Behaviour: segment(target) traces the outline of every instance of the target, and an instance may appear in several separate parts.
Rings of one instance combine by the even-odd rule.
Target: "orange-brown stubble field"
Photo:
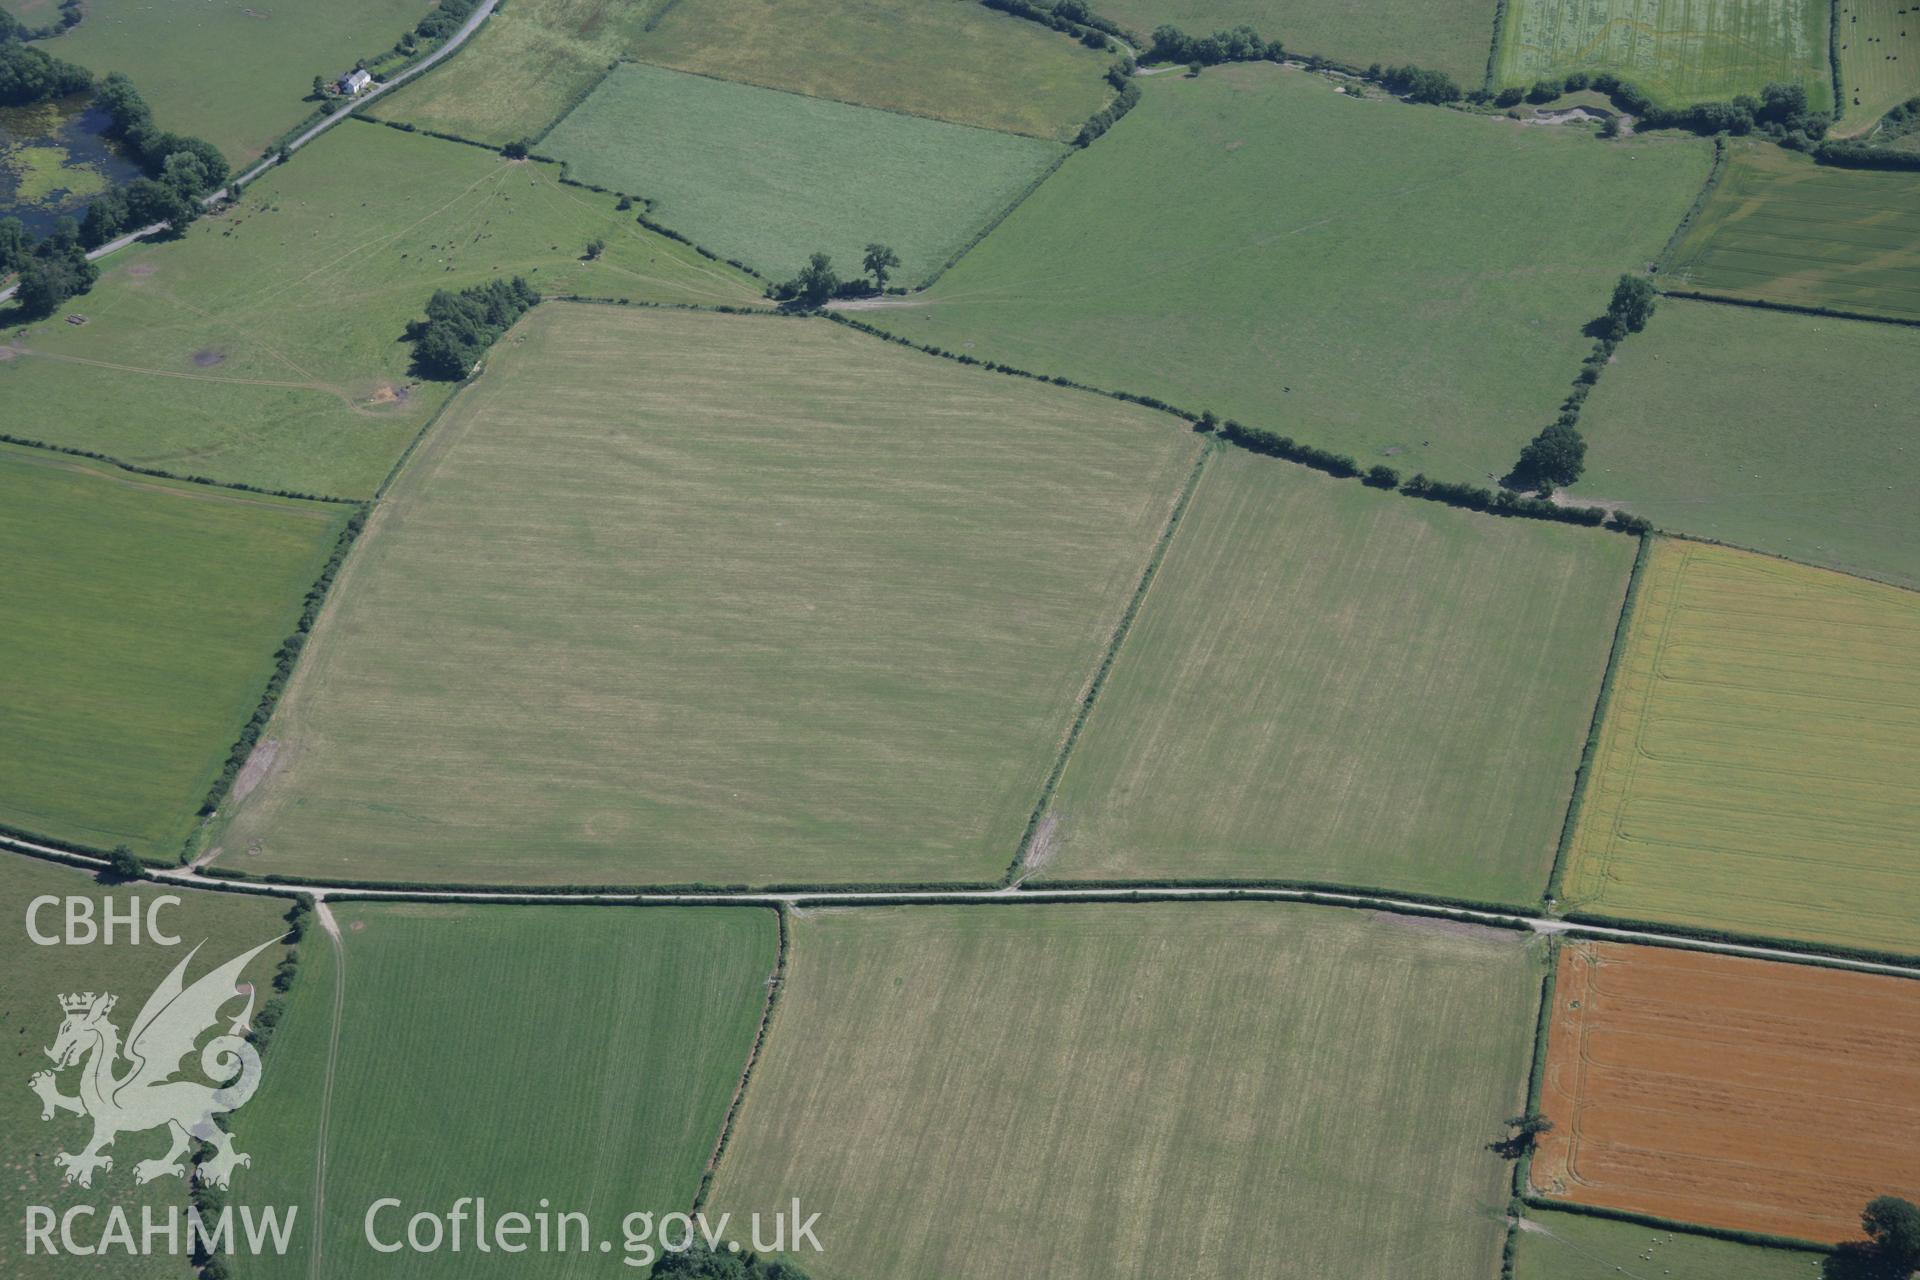
[[[1541,1141],[1530,1173],[1535,1190],[1557,1198],[1707,1225],[1829,1242],[1858,1237],[1860,1208],[1875,1195],[1920,1196],[1920,981],[1675,949],[1577,942],[1560,956],[1541,1109],[1556,1125]]]

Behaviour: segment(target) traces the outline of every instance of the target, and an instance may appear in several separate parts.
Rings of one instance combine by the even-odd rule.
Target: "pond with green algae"
[[[45,233],[60,216],[79,217],[94,196],[141,175],[140,166],[104,134],[109,118],[84,95],[27,106],[0,108],[0,217],[19,217],[32,232]]]

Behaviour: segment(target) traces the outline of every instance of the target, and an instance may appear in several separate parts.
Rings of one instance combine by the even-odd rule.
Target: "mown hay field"
[[[1920,173],[1833,168],[1769,145],[1736,145],[1723,178],[1677,250],[1671,268],[1662,278],[1676,287],[1735,297],[1920,320]]]
[[[367,124],[345,124],[249,186],[236,211],[201,219],[179,242],[143,245],[105,260],[101,282],[79,303],[87,325],[40,324],[0,349],[0,396],[8,407],[9,431],[184,474],[332,496],[368,497],[450,392],[449,384],[414,381],[403,333],[433,293],[521,273],[541,289],[674,302],[751,303],[761,290],[749,278],[638,226],[611,198],[559,184],[557,166],[510,162],[470,147]],[[599,260],[581,261],[591,239],[607,243]]]
[[[91,1188],[68,1185],[54,1155],[81,1151],[93,1131],[89,1119],[63,1112],[43,1121],[41,1100],[28,1086],[29,1076],[53,1066],[42,1050],[53,1045],[64,1017],[58,998],[80,991],[110,992],[119,998],[110,1020],[126,1035],[145,1001],[193,946],[202,947],[186,976],[188,982],[285,931],[286,900],[175,890],[144,884],[100,885],[90,873],[8,853],[0,862],[0,972],[0,1026],[7,1029],[9,1087],[0,1090],[0,1136],[8,1153],[0,1161],[0,1211],[13,1228],[0,1236],[0,1270],[13,1280],[70,1280],[81,1275],[108,1280],[184,1279],[192,1274],[182,1259],[133,1255],[116,1250],[81,1262],[71,1255],[26,1254],[22,1227],[29,1205],[47,1206],[58,1216],[77,1206],[92,1207],[96,1216],[75,1219],[81,1240],[103,1229],[111,1208],[125,1208],[138,1236],[143,1206],[163,1222],[170,1208],[186,1206],[186,1189],[179,1180],[165,1177],[141,1185],[134,1179],[136,1163],[163,1155],[169,1142],[160,1130],[124,1133],[108,1151],[114,1167],[96,1173]],[[45,894],[63,900],[40,911],[36,923],[42,933],[61,934],[67,897],[89,898],[96,922],[103,920],[108,898],[120,918],[136,902],[144,924],[150,902],[171,891],[180,903],[159,908],[155,920],[164,931],[181,939],[178,947],[128,943],[123,923],[112,945],[41,946],[26,931],[27,905]],[[268,947],[243,974],[265,997],[284,948]],[[262,1149],[247,1108],[228,1117],[238,1150],[251,1153]],[[58,1073],[55,1085],[68,1097],[78,1093],[78,1069]],[[229,1020],[246,1006],[238,997],[222,1011]]]
[[[1096,11],[1148,38],[1155,27],[1167,22],[1195,36],[1243,25],[1253,26],[1265,39],[1280,39],[1291,56],[1316,55],[1364,68],[1373,63],[1396,64],[1411,63],[1451,74],[1465,88],[1477,87],[1485,76],[1497,6],[1489,0],[1304,0],[1298,4],[1276,0],[1103,0]]]
[[[1877,1194],[1915,1196],[1920,1187],[1920,989],[1907,979],[1667,948],[1579,941],[1561,949],[1540,1107],[1556,1127],[1541,1139],[1529,1173],[1534,1188],[1549,1196],[1685,1222],[1828,1243],[1859,1238],[1859,1210]]]
[[[257,1097],[236,1119],[254,1145],[255,1162],[233,1178],[233,1203],[301,1205],[299,1230],[287,1254],[246,1259],[248,1276],[305,1280],[316,1275],[439,1277],[521,1274],[547,1276],[625,1273],[624,1252],[601,1254],[601,1239],[621,1250],[625,1214],[684,1212],[691,1203],[756,1037],[776,959],[777,924],[771,911],[740,908],[638,910],[606,907],[355,904],[335,905],[342,941],[336,948],[314,928]],[[373,1229],[384,1240],[403,1240],[408,1218],[420,1211],[445,1214],[465,1196],[484,1197],[489,1215],[584,1212],[594,1228],[583,1246],[576,1230],[566,1252],[479,1255],[468,1219],[461,1251],[376,1253],[366,1239],[368,1210],[383,1196],[402,1201],[377,1215]]]
[[[0,617],[0,740],[0,825],[102,848],[124,843],[144,855],[172,859],[192,829],[196,813],[272,675],[276,650],[300,617],[305,595],[333,550],[350,510],[136,476],[101,463],[0,444]]]
[[[1502,520],[1392,496],[1229,448],[1210,464],[1063,776],[1033,860],[1045,878],[1301,878],[1512,902],[1533,902],[1544,888],[1635,551],[1632,540],[1594,530]]]
[[[1843,136],[1855,136],[1870,130],[1887,111],[1920,93],[1920,11],[1908,0],[1838,0],[1839,60],[1843,95],[1843,115],[1835,132]]]
[[[281,742],[272,773],[239,808],[224,838],[228,866],[384,879],[565,883],[977,880],[997,877],[1011,858],[1073,715],[1198,453],[1194,437],[1160,414],[928,359],[825,321],[545,304],[511,334],[405,469],[353,559],[269,735]]]
[[[820,1214],[825,1253],[798,1259],[816,1277],[962,1280],[1005,1275],[1007,1257],[1056,1280],[1141,1274],[1145,1259],[1179,1256],[1204,1274],[1376,1280],[1412,1275],[1489,1276],[1498,1270],[1509,1168],[1485,1146],[1522,1100],[1540,971],[1522,936],[1306,906],[1165,903],[871,909],[795,918],[787,983],[712,1194],[710,1210],[738,1210],[792,1195]]]
[[[539,136],[590,92],[616,62],[629,54],[636,38],[673,0],[514,0],[498,9],[454,57],[380,99],[370,108],[373,115],[497,146]]]
[[[1578,1213],[1529,1207],[1516,1242],[1514,1280],[1620,1280],[1620,1276],[1673,1276],[1691,1280],[1819,1280],[1826,1254],[1750,1245],[1712,1237],[1660,1229]]]
[[[652,219],[772,278],[790,278],[816,249],[830,253],[843,277],[859,276],[863,247],[875,240],[895,248],[901,261],[895,283],[914,284],[932,274],[1055,165],[1066,149],[1058,143],[818,99],[644,65],[622,65],[552,130],[539,149],[568,163],[574,178],[648,199]]]
[[[633,44],[633,55],[645,62],[733,81],[1064,142],[1114,95],[1102,76],[1117,55],[1083,47],[1076,38],[966,0],[783,0],[779,3],[736,3],[732,0],[678,0]]]
[[[334,77],[388,50],[433,7],[432,0],[347,0],[264,6],[241,0],[202,0],[189,8],[146,0],[89,0],[82,23],[44,46],[47,52],[102,74],[118,71],[128,75],[152,108],[160,129],[202,137],[216,145],[236,167],[260,157],[270,145],[312,113],[317,104],[308,100],[314,75]]]
[[[1583,410],[1581,428],[1589,443],[1586,474],[1568,495],[1577,501],[1620,501],[1663,528],[1735,543],[1904,585],[1920,586],[1920,519],[1909,496],[1920,486],[1920,443],[1913,438],[1911,406],[1920,402],[1920,329],[1855,320],[1820,318],[1666,298],[1644,332],[1623,344]]]
[[[1803,85],[1814,110],[1829,110],[1834,99],[1828,50],[1831,16],[1828,0],[1752,0],[1731,5],[1702,0],[1508,0],[1498,47],[1495,80],[1500,85],[1523,85],[1572,72],[1613,71],[1668,107],[1756,94],[1771,81]]]
[[[1745,552],[1686,542],[1660,541],[1646,563],[1570,849],[1562,906],[1638,918],[1906,952],[1920,951],[1920,810],[1910,783],[1920,730],[1920,597],[1903,590]]]
[[[1454,480],[1504,475],[1559,402],[1592,342],[1581,330],[1602,311],[1619,272],[1649,263],[1697,193],[1710,165],[1709,147],[1694,139],[1598,146],[1591,135],[1340,95],[1326,78],[1262,63],[1146,79],[1141,103],[1093,147],[1077,153],[923,296],[860,317],[916,341],[1102,387],[1153,395],[1196,413],[1205,409],[1400,468]]]

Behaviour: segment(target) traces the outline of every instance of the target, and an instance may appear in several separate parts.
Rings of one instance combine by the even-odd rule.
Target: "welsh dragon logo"
[[[262,1074],[256,1048],[242,1037],[253,1010],[253,994],[223,1034],[215,1036],[199,1051],[200,1070],[218,1085],[175,1078],[200,1037],[218,1022],[221,1007],[241,995],[236,982],[250,960],[280,939],[271,939],[185,986],[184,976],[198,946],[154,990],[131,1025],[124,1043],[110,1017],[118,997],[90,992],[59,997],[64,1018],[54,1044],[45,1051],[56,1067],[35,1073],[28,1083],[43,1103],[43,1121],[63,1111],[93,1119],[93,1137],[79,1153],[57,1153],[55,1163],[66,1170],[64,1181],[90,1187],[95,1170],[112,1171],[113,1159],[102,1153],[119,1135],[166,1127],[172,1143],[164,1155],[135,1164],[135,1180],[141,1184],[166,1175],[186,1177],[185,1157],[191,1137],[212,1144],[215,1150],[196,1170],[200,1180],[225,1188],[235,1166],[251,1164],[251,1157],[234,1149],[234,1138],[215,1122],[215,1116],[236,1110],[253,1096]],[[79,1065],[78,1094],[61,1094],[55,1074]]]

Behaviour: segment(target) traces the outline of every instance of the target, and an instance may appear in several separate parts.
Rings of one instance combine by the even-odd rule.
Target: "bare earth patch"
[[[278,754],[279,744],[278,739],[270,738],[260,743],[251,754],[242,769],[236,777],[231,792],[233,801],[237,802],[245,797],[269,772]]]
[[[212,348],[204,348],[192,354],[191,361],[197,368],[209,368],[217,366],[225,362],[227,356],[225,352]]]

